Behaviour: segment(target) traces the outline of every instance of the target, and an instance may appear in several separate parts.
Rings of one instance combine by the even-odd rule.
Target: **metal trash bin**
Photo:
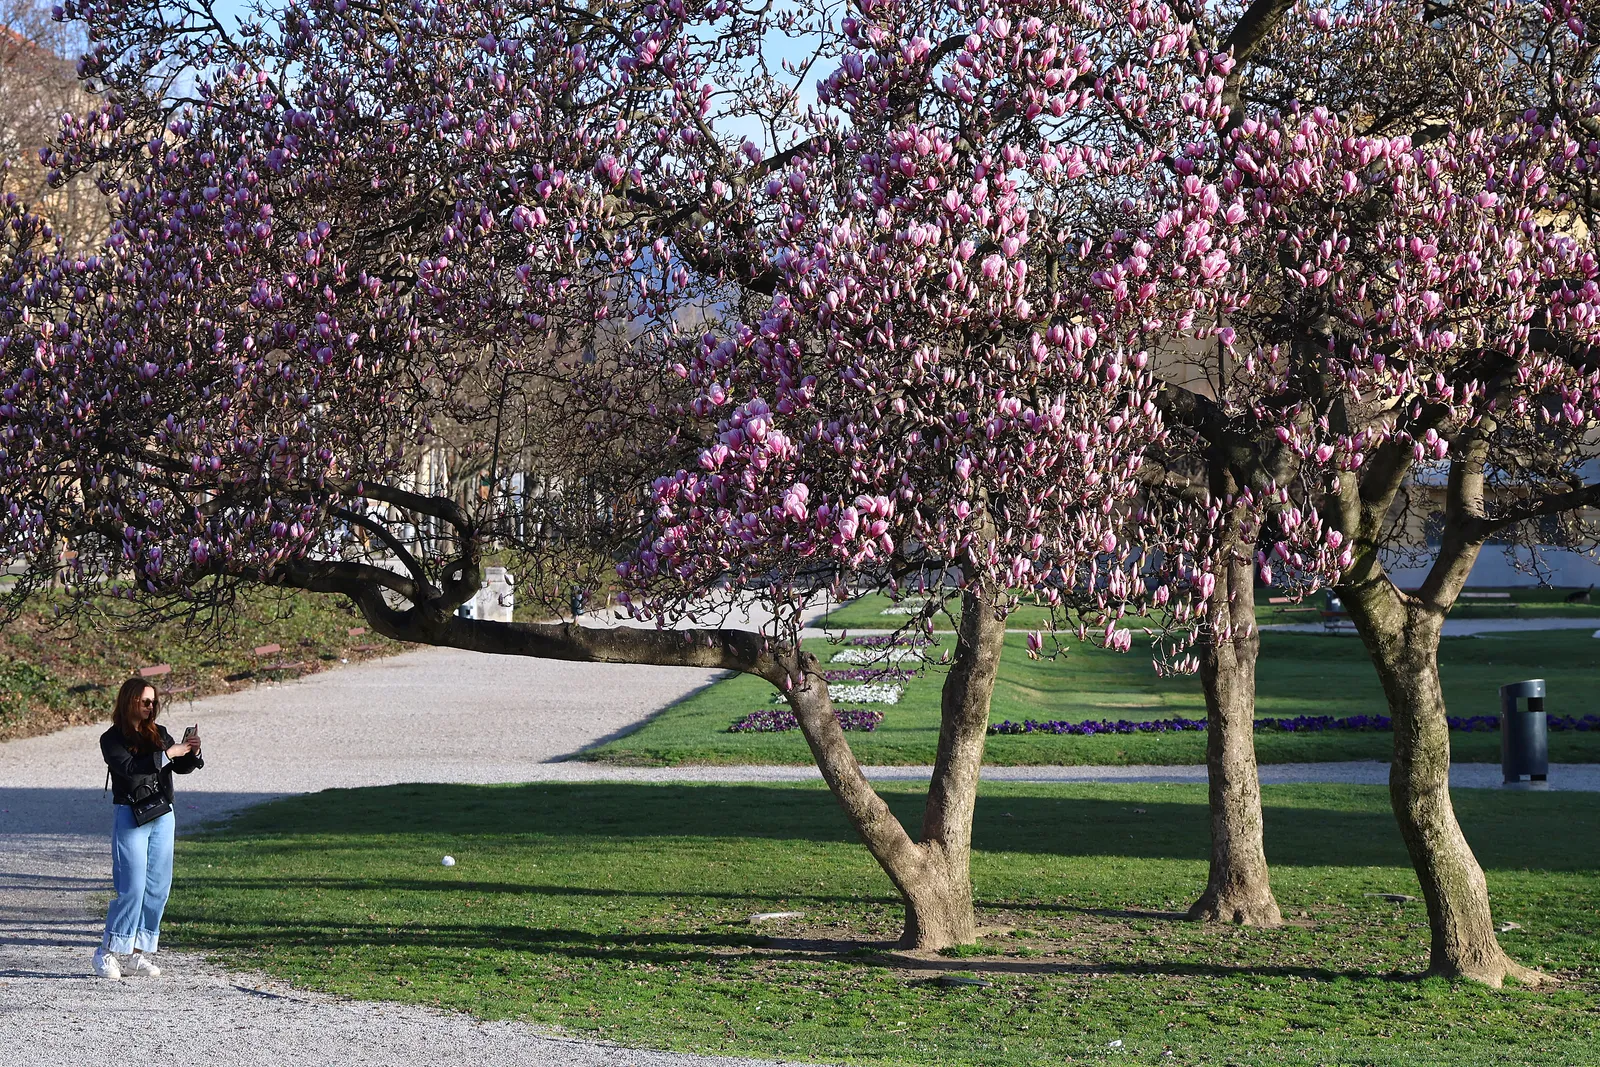
[[[1547,716],[1545,710],[1545,683],[1543,679],[1533,679],[1500,687],[1501,709],[1501,745],[1502,767],[1505,784],[1519,783],[1525,775],[1532,782],[1547,782],[1548,759]],[[1526,711],[1518,710],[1518,699],[1526,699]]]

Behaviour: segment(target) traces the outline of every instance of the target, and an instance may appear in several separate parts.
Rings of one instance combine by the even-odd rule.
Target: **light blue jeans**
[[[175,816],[170,812],[142,826],[136,825],[129,805],[113,805],[114,817],[112,838],[114,898],[108,909],[103,947],[113,954],[125,954],[133,951],[154,952],[158,949],[160,923],[171,888],[175,824]]]

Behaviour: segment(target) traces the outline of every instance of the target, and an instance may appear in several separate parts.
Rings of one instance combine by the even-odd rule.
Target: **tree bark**
[[[1543,976],[1510,960],[1496,940],[1485,877],[1456,820],[1449,792],[1450,739],[1438,668],[1438,649],[1443,622],[1477,557],[1478,545],[1463,539],[1450,527],[1423,588],[1415,597],[1401,593],[1384,573],[1371,532],[1377,525],[1367,516],[1355,561],[1339,591],[1383,685],[1393,725],[1393,757],[1390,773],[1391,805],[1426,902],[1430,929],[1430,973],[1479,981],[1498,988],[1508,976],[1534,985]],[[1447,522],[1461,513],[1460,463],[1453,464]],[[1372,501],[1367,510],[1376,512],[1380,502]]]
[[[923,843],[941,874],[930,879],[929,890],[909,898],[906,941],[919,943],[943,940],[945,944],[971,943],[977,937],[971,892],[970,867],[972,824],[993,694],[1005,637],[1006,621],[996,615],[994,601],[971,592],[965,594],[954,660],[941,694],[941,731],[925,809],[922,832]]]
[[[1426,901],[1430,930],[1430,973],[1452,978],[1466,978],[1499,987],[1507,977],[1535,985],[1545,976],[1512,960],[1497,943],[1485,877],[1455,817],[1449,791],[1450,737],[1438,670],[1438,649],[1444,615],[1416,602],[1408,603],[1386,578],[1341,587],[1340,593],[1376,667],[1386,695],[1394,729],[1394,753],[1390,774],[1391,804]]]
[[[1511,960],[1497,943],[1485,877],[1456,819],[1449,792],[1450,739],[1438,668],[1438,650],[1443,624],[1473,568],[1486,534],[1484,480],[1491,422],[1462,432],[1454,440],[1445,497],[1445,526],[1438,554],[1418,592],[1402,593],[1386,575],[1380,556],[1389,513],[1410,466],[1410,447],[1401,439],[1382,443],[1359,478],[1348,471],[1326,510],[1334,526],[1352,538],[1353,559],[1337,589],[1383,684],[1393,726],[1393,757],[1390,773],[1391,804],[1426,902],[1430,928],[1430,974],[1480,981],[1498,988],[1507,977],[1535,985],[1546,977]]]
[[[1254,574],[1251,547],[1241,538],[1241,512],[1230,508],[1216,572],[1217,584],[1207,608],[1206,626],[1199,640],[1200,671],[1207,708],[1207,757],[1211,843],[1207,888],[1187,913],[1191,919],[1268,927],[1280,925],[1283,918],[1270,886],[1264,847],[1264,823],[1254,742],[1255,672],[1260,647],[1254,607]]]
[[[899,946],[910,949],[934,950],[975,941],[977,928],[970,878],[971,829],[993,688],[1005,635],[1005,622],[995,617],[994,602],[978,594],[965,594],[955,656],[943,687],[941,734],[925,808],[921,841],[913,841],[866,779],[838,723],[816,657],[802,653],[799,663],[808,683],[791,689],[789,699],[819,768],[852,825],[903,897],[907,917]]]

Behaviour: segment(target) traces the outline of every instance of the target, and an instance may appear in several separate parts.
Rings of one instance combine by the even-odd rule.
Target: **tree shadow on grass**
[[[273,893],[292,891],[351,893],[458,893],[481,896],[496,895],[654,900],[665,899],[743,901],[762,909],[779,899],[787,902],[819,905],[897,907],[902,903],[898,897],[856,893],[819,894],[802,891],[775,893],[769,890],[741,892],[707,888],[676,890],[651,887],[634,889],[594,886],[495,881],[464,881],[455,879],[295,877],[278,876],[267,878],[202,876],[191,872],[183,876],[179,888],[184,892],[214,890],[228,893],[255,891]]]
[[[264,944],[310,951],[320,958],[331,952],[375,946],[416,949],[445,955],[437,958],[442,966],[455,966],[445,958],[453,951],[514,953],[573,961],[598,961],[621,966],[641,964],[663,967],[734,962],[757,964],[829,964],[875,970],[886,969],[934,979],[944,975],[1075,976],[1151,976],[1217,978],[1287,978],[1375,982],[1421,977],[1397,973],[1384,974],[1309,966],[1197,963],[1183,961],[986,958],[947,958],[900,952],[891,942],[865,938],[771,937],[758,933],[718,932],[602,933],[562,927],[438,924],[399,927],[375,923],[322,923],[288,920],[254,919],[238,928],[216,923],[184,928],[182,949],[189,951],[260,950]]]
[[[832,797],[822,788],[744,784],[532,783],[513,786],[415,785],[328,791],[266,805],[240,814],[224,835],[260,837],[260,848],[301,848],[281,835],[337,835],[341,847],[358,847],[360,836],[373,837],[373,847],[393,847],[379,840],[384,835],[436,835],[452,839],[585,840],[602,849],[607,842],[660,838],[681,842],[734,839],[858,843]],[[973,840],[978,852],[1205,861],[1208,851],[1208,819],[1202,786],[1164,792],[1193,795],[1193,800],[1150,799],[1150,787],[1010,787],[979,797]],[[1487,869],[1587,871],[1600,867],[1600,816],[1588,798],[1577,794],[1505,794],[1466,790],[1455,793],[1455,806],[1481,864]],[[1268,787],[1265,814],[1268,858],[1277,866],[1406,867],[1410,865],[1381,786],[1358,790],[1324,787],[1329,804],[1273,803],[1273,794],[1295,787]],[[924,794],[914,785],[883,789],[890,806],[913,834],[920,823]]]

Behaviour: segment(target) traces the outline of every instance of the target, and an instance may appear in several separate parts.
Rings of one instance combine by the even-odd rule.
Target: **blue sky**
[[[779,50],[768,58],[775,70],[783,59],[799,61],[808,53],[799,43],[788,38],[780,38],[774,42]],[[214,9],[221,18],[239,20],[253,5],[250,0],[214,0]],[[834,66],[832,61],[817,63],[810,72],[804,85],[805,102],[814,101],[815,84],[830,73]],[[742,134],[755,140],[758,144],[765,139],[756,123],[737,122],[728,127],[735,136]],[[268,0],[275,6],[284,0]],[[762,145],[763,149],[770,151],[774,146]]]

